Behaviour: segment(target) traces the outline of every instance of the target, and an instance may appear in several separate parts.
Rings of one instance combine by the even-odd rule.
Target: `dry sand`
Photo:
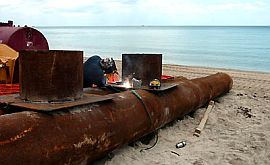
[[[152,164],[192,164],[196,165],[211,164],[230,164],[237,165],[270,164],[270,74],[254,72],[247,72],[231,70],[208,68],[179,66],[177,65],[163,65],[163,75],[183,76],[190,79],[199,77],[203,77],[218,72],[225,72],[232,76],[234,83],[232,90],[224,96],[217,99],[214,107],[202,132],[200,137],[193,136],[194,130],[198,125],[205,111],[205,108],[201,108],[196,111],[192,117],[188,115],[182,120],[175,121],[171,126],[166,126],[158,131],[158,143],[151,149],[140,152],[141,149],[151,146],[155,142],[154,138],[149,145],[143,145],[140,141],[136,142],[137,146],[133,147],[126,145],[112,152],[113,157],[111,159],[105,158],[94,163],[95,164],[120,165],[133,164],[131,165]],[[188,143],[184,148],[176,149],[175,144],[183,139]],[[118,68],[120,67],[118,62]]]

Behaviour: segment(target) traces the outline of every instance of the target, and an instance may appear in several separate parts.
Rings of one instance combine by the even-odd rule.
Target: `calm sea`
[[[117,27],[37,27],[45,36],[49,43],[50,49],[77,50],[84,50],[84,56],[88,57],[97,54],[103,57],[112,57],[116,59],[121,59],[121,54],[126,53],[159,53],[163,54],[163,63],[184,65],[214,67],[246,70],[253,71],[257,71],[270,72],[270,27],[211,27],[191,26],[157,27],[142,26],[134,27]]]

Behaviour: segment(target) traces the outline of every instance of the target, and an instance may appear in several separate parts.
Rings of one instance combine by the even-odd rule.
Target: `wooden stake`
[[[214,105],[214,101],[211,100],[209,103],[209,104],[200,123],[198,127],[196,128],[194,134],[192,135],[199,137],[201,133],[201,132],[205,125],[207,121],[209,114],[211,111]]]

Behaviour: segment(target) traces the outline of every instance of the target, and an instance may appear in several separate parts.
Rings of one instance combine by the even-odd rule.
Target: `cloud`
[[[226,21],[235,20],[236,18],[241,21],[240,17],[244,17],[250,14],[254,17],[267,17],[264,15],[270,15],[270,10],[269,3],[265,0],[207,0],[203,1],[195,0],[74,0],[20,0],[9,0],[1,2],[0,7],[0,11],[1,19],[12,19],[20,24],[25,23],[35,25],[116,25],[139,25],[143,24],[150,25],[169,25],[202,24],[206,24],[210,23],[215,24],[220,24],[219,20],[226,17]],[[268,20],[261,20],[266,22],[269,24]],[[216,20],[212,22],[208,20]]]
[[[248,2],[242,3],[228,3],[218,4],[210,5],[206,7],[207,10],[216,11],[220,11],[227,10],[225,11],[237,10],[241,10],[250,11],[264,9],[265,5],[265,4],[266,3],[262,2],[257,1],[259,2],[249,3],[251,2],[247,3]]]

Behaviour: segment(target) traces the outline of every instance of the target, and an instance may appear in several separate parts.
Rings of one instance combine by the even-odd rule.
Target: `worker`
[[[91,57],[84,63],[83,67],[83,71],[84,81],[83,87],[104,87],[106,83],[106,79],[105,74],[116,73],[117,73],[117,69],[114,60],[111,58],[107,58],[103,59],[100,57],[96,55]]]

